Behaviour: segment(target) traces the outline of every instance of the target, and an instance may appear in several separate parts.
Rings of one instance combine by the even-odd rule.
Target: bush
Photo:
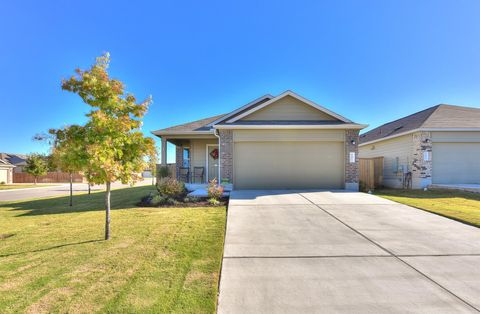
[[[158,177],[162,179],[162,178],[166,178],[170,176],[170,171],[168,167],[166,166],[160,166],[158,170]]]
[[[220,205],[220,201],[219,200],[214,198],[210,198],[209,200],[208,198],[208,203],[213,206],[217,206]]]
[[[160,195],[165,197],[170,198],[177,200],[179,200],[183,199],[184,195],[185,195],[186,191],[184,183],[178,181],[174,179],[171,178],[164,181],[158,183],[157,188],[158,191]]]
[[[218,180],[214,179],[209,182],[208,192],[208,196],[210,199],[214,199],[218,201],[223,195],[224,190],[223,186],[217,184],[217,181]]]
[[[1,185],[5,185],[6,183],[7,182],[4,181],[0,182]]]
[[[200,198],[196,197],[185,197],[183,200],[184,203],[195,203],[200,201]]]

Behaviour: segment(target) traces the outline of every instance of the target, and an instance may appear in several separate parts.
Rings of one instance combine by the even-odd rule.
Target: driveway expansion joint
[[[309,199],[302,194],[300,192],[299,195],[333,218],[359,235],[371,243],[375,245],[384,251],[390,254],[399,261],[405,265],[418,273],[426,279],[436,285],[440,288],[454,297],[475,311],[480,312],[480,309],[479,309],[468,302],[433,279],[421,271],[404,260],[399,256],[387,249],[371,239],[361,232],[352,227],[319,205],[314,203]],[[340,205],[347,205],[345,204],[337,204]]]

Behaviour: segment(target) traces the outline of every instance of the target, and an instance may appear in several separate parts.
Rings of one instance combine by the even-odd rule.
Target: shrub
[[[183,200],[184,203],[195,203],[200,201],[200,198],[196,197],[185,197]]]
[[[219,200],[214,198],[210,198],[209,200],[208,198],[208,203],[213,206],[217,206],[220,205],[220,201]]]
[[[157,188],[160,195],[168,198],[172,198],[176,200],[180,200],[183,199],[184,195],[185,195],[186,191],[184,183],[178,181],[174,179],[170,178],[171,179],[168,179],[158,183]]]
[[[153,206],[157,206],[163,204],[165,202],[165,198],[161,196],[158,194],[154,196],[153,196],[151,200],[150,199],[150,204]]]
[[[5,185],[6,183],[7,182],[4,181],[0,182],[1,185]]]
[[[208,192],[208,196],[210,199],[214,199],[218,201],[223,195],[224,190],[223,186],[217,184],[217,181],[218,180],[214,179],[209,182]]]
[[[158,177],[161,178],[166,178],[170,176],[170,171],[168,167],[166,166],[160,166],[158,170]]]

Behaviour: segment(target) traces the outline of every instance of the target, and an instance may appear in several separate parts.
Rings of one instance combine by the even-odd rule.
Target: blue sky
[[[0,127],[0,151],[24,153],[47,150],[46,146],[32,141],[33,135],[51,128],[84,121],[83,115],[88,109],[77,96],[60,90],[60,80],[71,75],[75,67],[87,68],[96,57],[106,51],[111,53],[111,75],[125,82],[129,91],[141,99],[152,94],[154,101],[143,123],[145,132],[230,111],[266,93],[277,94],[290,89],[357,122],[368,124],[372,127],[439,103],[446,103],[476,107],[480,107],[480,1],[280,1],[52,1],[1,1],[0,7],[0,105],[2,116]]]

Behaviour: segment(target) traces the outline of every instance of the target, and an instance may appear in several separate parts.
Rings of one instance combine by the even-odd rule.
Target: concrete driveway
[[[480,229],[368,194],[339,191],[318,192],[308,191],[233,191],[230,199],[224,256],[220,284],[218,313],[330,313],[334,312],[365,313],[477,313],[480,308]]]

